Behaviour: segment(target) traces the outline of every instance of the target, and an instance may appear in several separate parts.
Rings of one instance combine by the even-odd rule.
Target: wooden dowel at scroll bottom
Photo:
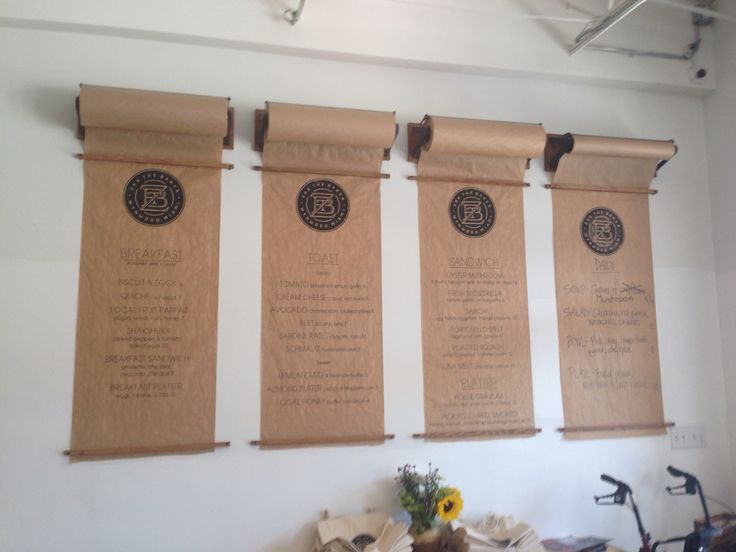
[[[474,439],[483,438],[490,438],[508,436],[534,436],[542,431],[540,428],[521,428],[517,429],[492,430],[484,431],[474,431],[442,432],[418,433],[412,435],[414,439],[437,440]]]
[[[254,446],[269,447],[311,446],[331,445],[352,444],[377,444],[385,441],[394,439],[396,435],[390,434],[384,434],[386,435],[368,436],[342,437],[326,438],[283,439],[277,439],[255,440],[250,441],[250,445]]]
[[[230,441],[222,441],[224,442],[198,443],[178,445],[166,445],[150,447],[132,447],[101,449],[73,450],[66,450],[62,453],[67,456],[80,458],[85,457],[131,456],[136,455],[159,453],[188,452],[193,452],[209,450],[215,448],[226,447],[230,447]]]
[[[557,431],[561,433],[599,432],[614,431],[632,431],[652,429],[665,429],[676,426],[674,422],[667,422],[665,423],[648,423],[638,424],[618,425],[596,426],[588,426],[566,427],[557,428]]]
[[[408,180],[416,181],[439,182],[444,182],[466,184],[481,184],[501,186],[522,187],[529,187],[531,183],[525,182],[497,180],[473,179],[450,178],[438,177],[421,176],[409,175]]]
[[[150,160],[144,159],[124,158],[100,156],[79,153],[74,155],[75,158],[83,160],[124,163],[135,163],[149,165],[162,165],[195,168],[206,168],[232,170],[235,166],[232,164],[220,163],[216,164],[188,163],[169,161],[156,159]]]
[[[591,187],[562,184],[545,184],[544,187],[548,189],[554,189],[576,191],[605,192],[641,194],[657,195],[658,190],[654,189],[629,188],[621,187]]]
[[[263,172],[283,173],[294,174],[307,174],[333,176],[342,176],[364,178],[389,179],[392,175],[385,173],[365,173],[345,171],[340,171],[328,169],[327,170],[317,169],[286,168],[259,166],[251,166],[252,170]]]

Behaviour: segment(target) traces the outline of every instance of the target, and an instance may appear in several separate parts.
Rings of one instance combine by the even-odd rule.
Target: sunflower
[[[449,522],[457,519],[463,507],[463,500],[459,492],[454,489],[455,493],[446,496],[438,501],[437,506],[437,513],[443,522]]]

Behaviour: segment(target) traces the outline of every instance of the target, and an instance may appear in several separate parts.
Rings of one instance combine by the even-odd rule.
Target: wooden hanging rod
[[[487,431],[473,431],[441,432],[416,433],[411,436],[415,439],[436,440],[453,440],[464,439],[491,438],[507,436],[511,437],[516,436],[534,436],[543,430],[540,428],[522,428],[518,429],[491,430]]]
[[[137,159],[113,157],[92,155],[88,154],[78,153],[73,156],[81,160],[101,161],[106,162],[131,163],[135,163],[149,165],[159,165],[174,166],[194,168],[206,168],[232,170],[235,166],[232,164],[221,163],[217,164],[187,163],[161,160],[153,160]]]
[[[613,431],[624,431],[629,430],[631,431],[653,429],[667,429],[675,426],[675,422],[665,422],[663,423],[655,422],[653,423],[631,424],[595,426],[559,427],[556,431],[562,433],[604,432]]]
[[[510,181],[496,180],[452,178],[420,176],[409,175],[407,178],[412,181],[443,182],[467,184],[479,184],[516,187],[529,187],[530,183],[526,182]]]
[[[340,176],[364,178],[389,179],[392,175],[385,173],[363,173],[344,171],[313,169],[289,168],[259,166],[251,166],[252,170],[263,172],[285,173],[296,174],[327,175],[325,176]]]
[[[544,187],[548,189],[555,189],[575,191],[604,192],[622,193],[641,194],[656,195],[659,191],[655,189],[627,188],[623,187],[595,187],[561,184],[545,184]]]
[[[279,447],[302,446],[313,446],[351,444],[374,444],[381,443],[387,440],[391,440],[395,438],[395,434],[386,434],[382,435],[372,436],[338,437],[314,438],[278,439],[253,440],[248,443],[253,446],[270,447],[276,448]]]
[[[97,449],[76,449],[64,450],[63,454],[67,456],[79,458],[104,457],[117,456],[129,456],[145,454],[183,452],[192,452],[209,450],[214,448],[229,447],[231,441],[223,441],[219,442],[186,444],[178,445],[166,445],[146,447],[132,447]]]

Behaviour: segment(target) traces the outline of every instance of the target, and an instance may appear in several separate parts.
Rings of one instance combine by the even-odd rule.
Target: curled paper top
[[[430,153],[443,153],[480,156],[533,158],[542,156],[546,141],[546,134],[542,125],[521,123],[501,122],[442,117],[427,116],[426,120],[430,129],[430,138],[423,148]]]
[[[395,113],[352,109],[307,106],[269,102],[267,106],[268,114],[268,127],[266,133],[266,142],[283,142],[365,147],[386,149],[391,147],[396,137]]]
[[[570,155],[578,155],[608,157],[624,157],[642,159],[669,160],[676,154],[676,145],[670,141],[648,140],[578,135],[573,135],[574,144]]]
[[[82,126],[99,128],[224,137],[227,133],[227,119],[228,99],[224,98],[94,86],[81,85],[80,90],[80,121]]]
[[[359,535],[369,535],[375,539],[379,537],[385,525],[389,519],[388,514],[381,512],[373,512],[361,515],[339,517],[325,520],[317,523],[317,531],[319,539],[322,544],[326,544],[337,538],[341,538],[351,543]]]

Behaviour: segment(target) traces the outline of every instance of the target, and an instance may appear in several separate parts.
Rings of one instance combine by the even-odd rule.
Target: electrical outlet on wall
[[[695,426],[691,427],[674,427],[671,431],[671,449],[705,448],[706,444],[705,437],[705,428],[702,426]]]

